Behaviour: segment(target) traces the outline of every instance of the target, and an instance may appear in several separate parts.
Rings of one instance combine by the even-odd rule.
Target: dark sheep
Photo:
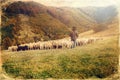
[[[58,49],[61,49],[62,47],[62,45],[58,45]]]
[[[24,45],[26,46],[18,46],[17,52],[18,51],[23,51],[28,50],[28,46]]]
[[[56,49],[57,47],[57,45],[53,45],[53,49]]]

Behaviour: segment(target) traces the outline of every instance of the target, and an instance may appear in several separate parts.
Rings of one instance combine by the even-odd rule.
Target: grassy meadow
[[[115,37],[110,37],[106,38],[103,40],[95,42],[94,43],[82,46],[79,46],[73,49],[66,49],[42,50],[38,50],[24,51],[16,52],[2,51],[3,70],[11,77],[16,78],[33,79],[37,79],[42,78],[40,79],[51,78],[70,79],[75,79],[98,78],[104,78],[108,77],[113,74],[117,73],[118,61],[118,41],[117,37],[113,36]]]

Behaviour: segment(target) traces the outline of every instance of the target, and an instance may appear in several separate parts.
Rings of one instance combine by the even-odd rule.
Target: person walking
[[[77,47],[76,46],[76,41],[78,37],[78,33],[76,27],[73,27],[71,32],[70,33],[71,41],[73,41],[73,44],[71,48]]]

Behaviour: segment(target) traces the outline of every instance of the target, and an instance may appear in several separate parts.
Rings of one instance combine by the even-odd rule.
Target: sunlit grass
[[[2,52],[3,68],[10,76],[20,78],[60,78],[70,79],[71,78],[77,78],[81,79],[88,78],[92,77],[103,78],[110,76],[112,74],[117,73],[118,59],[118,42],[117,37],[111,37],[113,38],[108,38],[102,41],[98,41],[94,43],[72,49],[62,49],[44,50],[36,50],[28,51],[14,52],[4,51]]]

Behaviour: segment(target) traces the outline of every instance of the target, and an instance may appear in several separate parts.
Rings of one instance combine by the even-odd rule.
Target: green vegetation
[[[13,29],[13,25],[11,24],[8,26],[6,26],[1,28],[2,38],[8,37],[13,38],[12,29]]]
[[[7,46],[10,46],[12,42],[12,40],[14,37],[13,33],[12,35],[13,25],[11,24],[7,26],[1,28],[1,32],[2,34],[1,35],[2,41],[1,45],[5,45],[1,48],[7,49],[6,45]]]
[[[15,78],[25,78],[29,79],[32,78],[36,79],[41,78],[60,78],[64,79],[77,78],[81,79],[94,77],[99,78],[104,78],[109,76],[115,73],[117,73],[118,59],[118,46],[117,48],[118,41],[117,37],[114,37],[110,38],[106,38],[105,40],[96,42],[91,44],[86,45],[81,47],[77,47],[73,49],[65,49],[47,50],[38,50],[15,52],[3,51],[2,53],[3,69],[11,76]]]
[[[8,49],[8,46],[14,45],[18,44],[16,37],[17,37],[19,33],[18,33],[20,29],[21,29],[19,25],[21,25],[19,23],[20,21],[18,17],[17,16],[11,17],[6,16],[8,15],[2,15],[2,19],[3,19],[2,23],[1,32],[1,44],[2,42],[1,46],[2,44],[1,48],[4,49]]]

